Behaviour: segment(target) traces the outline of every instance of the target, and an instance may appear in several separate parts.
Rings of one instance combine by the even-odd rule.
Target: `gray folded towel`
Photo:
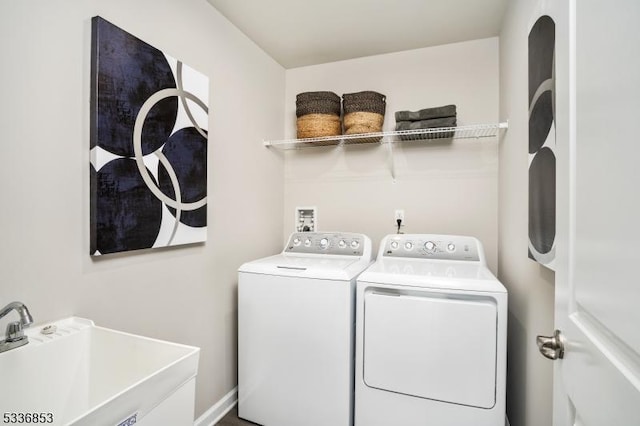
[[[395,130],[398,131],[407,130],[426,129],[444,127],[454,127],[458,124],[455,116],[453,117],[437,118],[433,119],[417,121],[397,121]]]
[[[395,112],[395,117],[396,121],[418,121],[431,119],[438,118],[448,117],[452,117],[456,116],[456,105],[447,105],[444,106],[429,108],[413,112],[411,111],[399,111]]]

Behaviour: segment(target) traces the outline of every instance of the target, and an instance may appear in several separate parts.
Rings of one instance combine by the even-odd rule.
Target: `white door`
[[[569,14],[569,93],[565,94],[569,102],[567,138],[558,137],[558,260],[556,276],[556,324],[564,339],[564,358],[554,361],[554,426],[640,426],[640,133],[637,129],[640,122],[640,0],[571,0]]]

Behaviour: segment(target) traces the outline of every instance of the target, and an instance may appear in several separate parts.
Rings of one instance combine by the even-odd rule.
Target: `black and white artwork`
[[[97,255],[149,248],[155,248],[206,241],[207,232],[207,143],[209,82],[207,77],[100,17],[94,17],[92,21],[90,159],[91,186],[90,203],[90,255]]]
[[[528,72],[529,84],[528,88],[529,108],[529,184],[528,257],[549,268],[554,270],[556,230],[556,163],[555,148],[556,144],[555,99],[556,88],[555,75],[555,23],[551,17],[544,15],[537,20],[530,31],[528,39]]]

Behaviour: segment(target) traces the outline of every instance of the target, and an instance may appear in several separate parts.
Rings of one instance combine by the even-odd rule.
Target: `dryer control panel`
[[[484,255],[481,243],[475,237],[448,235],[424,234],[392,234],[383,239],[380,250],[380,256],[391,257],[429,259],[469,261],[484,261]]]
[[[334,255],[340,255],[363,256],[364,253],[370,252],[371,248],[370,240],[362,234],[350,233],[338,233],[322,232],[318,233],[310,232],[298,232],[291,235],[284,250],[285,253],[333,254]]]

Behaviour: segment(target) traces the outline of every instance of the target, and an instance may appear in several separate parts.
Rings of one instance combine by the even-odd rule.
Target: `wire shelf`
[[[415,142],[421,141],[426,142],[445,139],[485,138],[498,136],[500,129],[508,129],[508,122],[493,124],[481,124],[453,127],[396,131],[334,136],[314,138],[264,141],[264,146],[282,149],[296,149],[326,146],[337,146],[359,144]]]

